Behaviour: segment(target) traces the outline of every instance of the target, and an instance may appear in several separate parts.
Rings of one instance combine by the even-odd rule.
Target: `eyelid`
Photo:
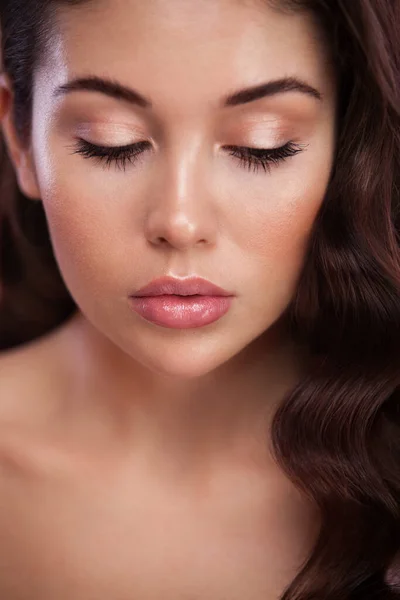
[[[241,141],[243,146],[263,148],[278,148],[285,144],[289,140],[299,139],[299,130],[287,125],[280,123],[279,127],[276,123],[272,126],[258,122],[256,123],[247,123],[244,127],[243,123],[239,126],[233,127],[231,131],[226,131],[224,137],[229,138],[229,143],[235,144]]]
[[[81,123],[76,127],[74,132],[76,137],[85,139],[90,143],[97,145],[113,147],[120,146],[128,146],[143,140],[145,138],[146,140],[153,141],[150,135],[141,128],[130,125],[117,124],[112,122],[108,124],[88,123]],[[116,139],[112,143],[108,142],[106,144],[101,141],[101,137],[103,136],[107,139],[116,134],[123,134],[122,140]]]
[[[290,130],[281,128],[277,129],[264,127],[251,128],[241,133],[240,137],[246,141],[246,145],[257,147],[278,147],[283,146],[287,139],[293,139],[294,133]]]

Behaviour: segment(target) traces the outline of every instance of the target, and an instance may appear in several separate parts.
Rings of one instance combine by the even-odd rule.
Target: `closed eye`
[[[238,158],[242,166],[250,170],[251,169],[256,172],[261,167],[265,172],[270,170],[271,165],[275,164],[275,165],[300,152],[305,148],[305,145],[295,143],[290,141],[286,144],[278,148],[266,149],[238,146],[226,146],[223,148],[230,150],[230,154]]]
[[[108,146],[96,145],[80,138],[74,147],[74,153],[81,154],[86,158],[94,159],[100,163],[104,163],[107,168],[112,164],[119,168],[125,170],[127,164],[135,164],[142,154],[151,147],[151,142],[144,141],[124,146]],[[239,159],[239,164],[248,170],[252,169],[255,173],[261,167],[265,172],[270,170],[271,165],[276,165],[304,150],[305,145],[295,143],[290,141],[286,144],[278,148],[267,149],[228,145],[223,147],[231,155]]]
[[[94,159],[100,163],[105,163],[106,168],[113,164],[119,168],[125,169],[127,163],[134,164],[142,153],[151,146],[150,142],[144,141],[124,146],[105,146],[93,144],[83,139],[79,139],[76,145],[72,146],[76,149],[72,154],[81,154],[86,158]]]

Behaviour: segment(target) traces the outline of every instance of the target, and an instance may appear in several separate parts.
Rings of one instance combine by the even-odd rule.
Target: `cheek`
[[[68,287],[90,285],[97,285],[97,280],[101,281],[103,286],[113,279],[113,273],[117,279],[118,262],[114,258],[115,254],[123,256],[123,251],[119,245],[122,226],[128,222],[129,216],[124,214],[121,205],[116,209],[117,202],[121,197],[121,190],[104,185],[105,177],[99,175],[95,168],[66,152],[66,142],[59,139],[58,134],[47,130],[44,124],[37,117],[35,135],[35,152],[40,190],[54,250],[59,267]],[[105,270],[109,275],[104,277]]]
[[[280,205],[275,207],[263,214],[258,214],[258,218],[251,223],[243,223],[243,248],[246,253],[271,266],[276,266],[280,268],[298,258],[301,263],[317,212],[321,204],[321,199],[300,196],[286,201],[284,206]]]
[[[116,198],[107,197],[104,193],[100,196],[100,190],[88,190],[84,180],[79,187],[79,179],[74,175],[72,184],[60,177],[56,184],[45,191],[42,195],[54,251],[60,270],[69,289],[79,294],[79,290],[90,289],[93,294],[97,290],[103,295],[107,287],[114,288],[121,284],[121,275],[127,273],[126,255],[122,242],[125,238],[128,215],[124,214],[122,206],[116,209]],[[132,231],[132,243],[135,237]],[[113,200],[115,206],[110,206]]]
[[[325,169],[318,172],[315,165],[308,171],[301,169],[299,173],[281,174],[269,179],[267,174],[265,188],[257,193],[245,197],[247,209],[240,217],[240,233],[235,240],[239,241],[242,254],[247,263],[245,288],[255,290],[251,300],[251,314],[265,315],[266,310],[271,317],[270,311],[275,311],[277,316],[293,297],[304,263],[311,233],[315,220],[323,202],[329,180],[330,170],[329,165],[325,165]],[[269,301],[265,302],[267,296]]]
[[[244,252],[261,261],[265,260],[270,265],[274,264],[274,259],[279,260],[280,266],[290,261],[305,251],[312,227],[325,196],[328,178],[306,181],[293,177],[291,179],[285,178],[281,181],[282,186],[276,183],[264,192],[262,198],[248,198],[248,203],[253,206],[252,210],[247,210],[241,217],[240,244]]]

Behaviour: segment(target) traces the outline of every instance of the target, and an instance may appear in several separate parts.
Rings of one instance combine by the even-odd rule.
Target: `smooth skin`
[[[336,106],[335,79],[321,32],[310,14],[286,14],[258,0],[98,0],[85,6],[60,8],[52,42],[43,65],[35,74],[32,143],[28,149],[19,144],[12,121],[12,87],[6,75],[2,78],[0,102],[1,124],[21,190],[34,202],[43,202],[60,271],[80,310],[67,323],[35,342],[2,354],[0,361],[1,499],[0,597],[16,600],[276,600],[306,560],[318,532],[319,518],[316,508],[288,480],[272,459],[268,428],[275,408],[304,372],[309,357],[294,345],[281,318],[293,295],[303,266],[311,230],[327,189],[335,154]],[[235,293],[231,310],[217,322],[197,329],[170,329],[149,323],[131,310],[128,297],[144,285],[161,275],[199,275]],[[55,92],[69,80],[90,75],[108,77],[134,89],[152,103],[145,107],[95,91]],[[236,91],[290,75],[317,89],[320,98],[293,89],[234,106],[222,107],[222,99]],[[75,152],[78,138],[102,146],[119,146],[147,141],[146,150],[124,169]],[[279,148],[292,141],[303,150],[265,169],[249,169],[225,147]]]

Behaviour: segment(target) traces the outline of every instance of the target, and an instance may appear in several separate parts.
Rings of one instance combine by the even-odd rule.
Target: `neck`
[[[268,440],[269,424],[282,397],[301,379],[305,365],[305,354],[299,351],[279,327],[269,330],[250,344],[233,358],[204,376],[184,379],[150,371],[121,350],[89,323],[79,312],[69,323],[64,336],[72,366],[74,396],[76,408],[92,415],[101,413],[105,422],[117,425],[124,438],[133,441],[136,449],[140,448],[164,458],[168,456],[187,461],[199,460],[203,463],[235,457],[269,459]]]

